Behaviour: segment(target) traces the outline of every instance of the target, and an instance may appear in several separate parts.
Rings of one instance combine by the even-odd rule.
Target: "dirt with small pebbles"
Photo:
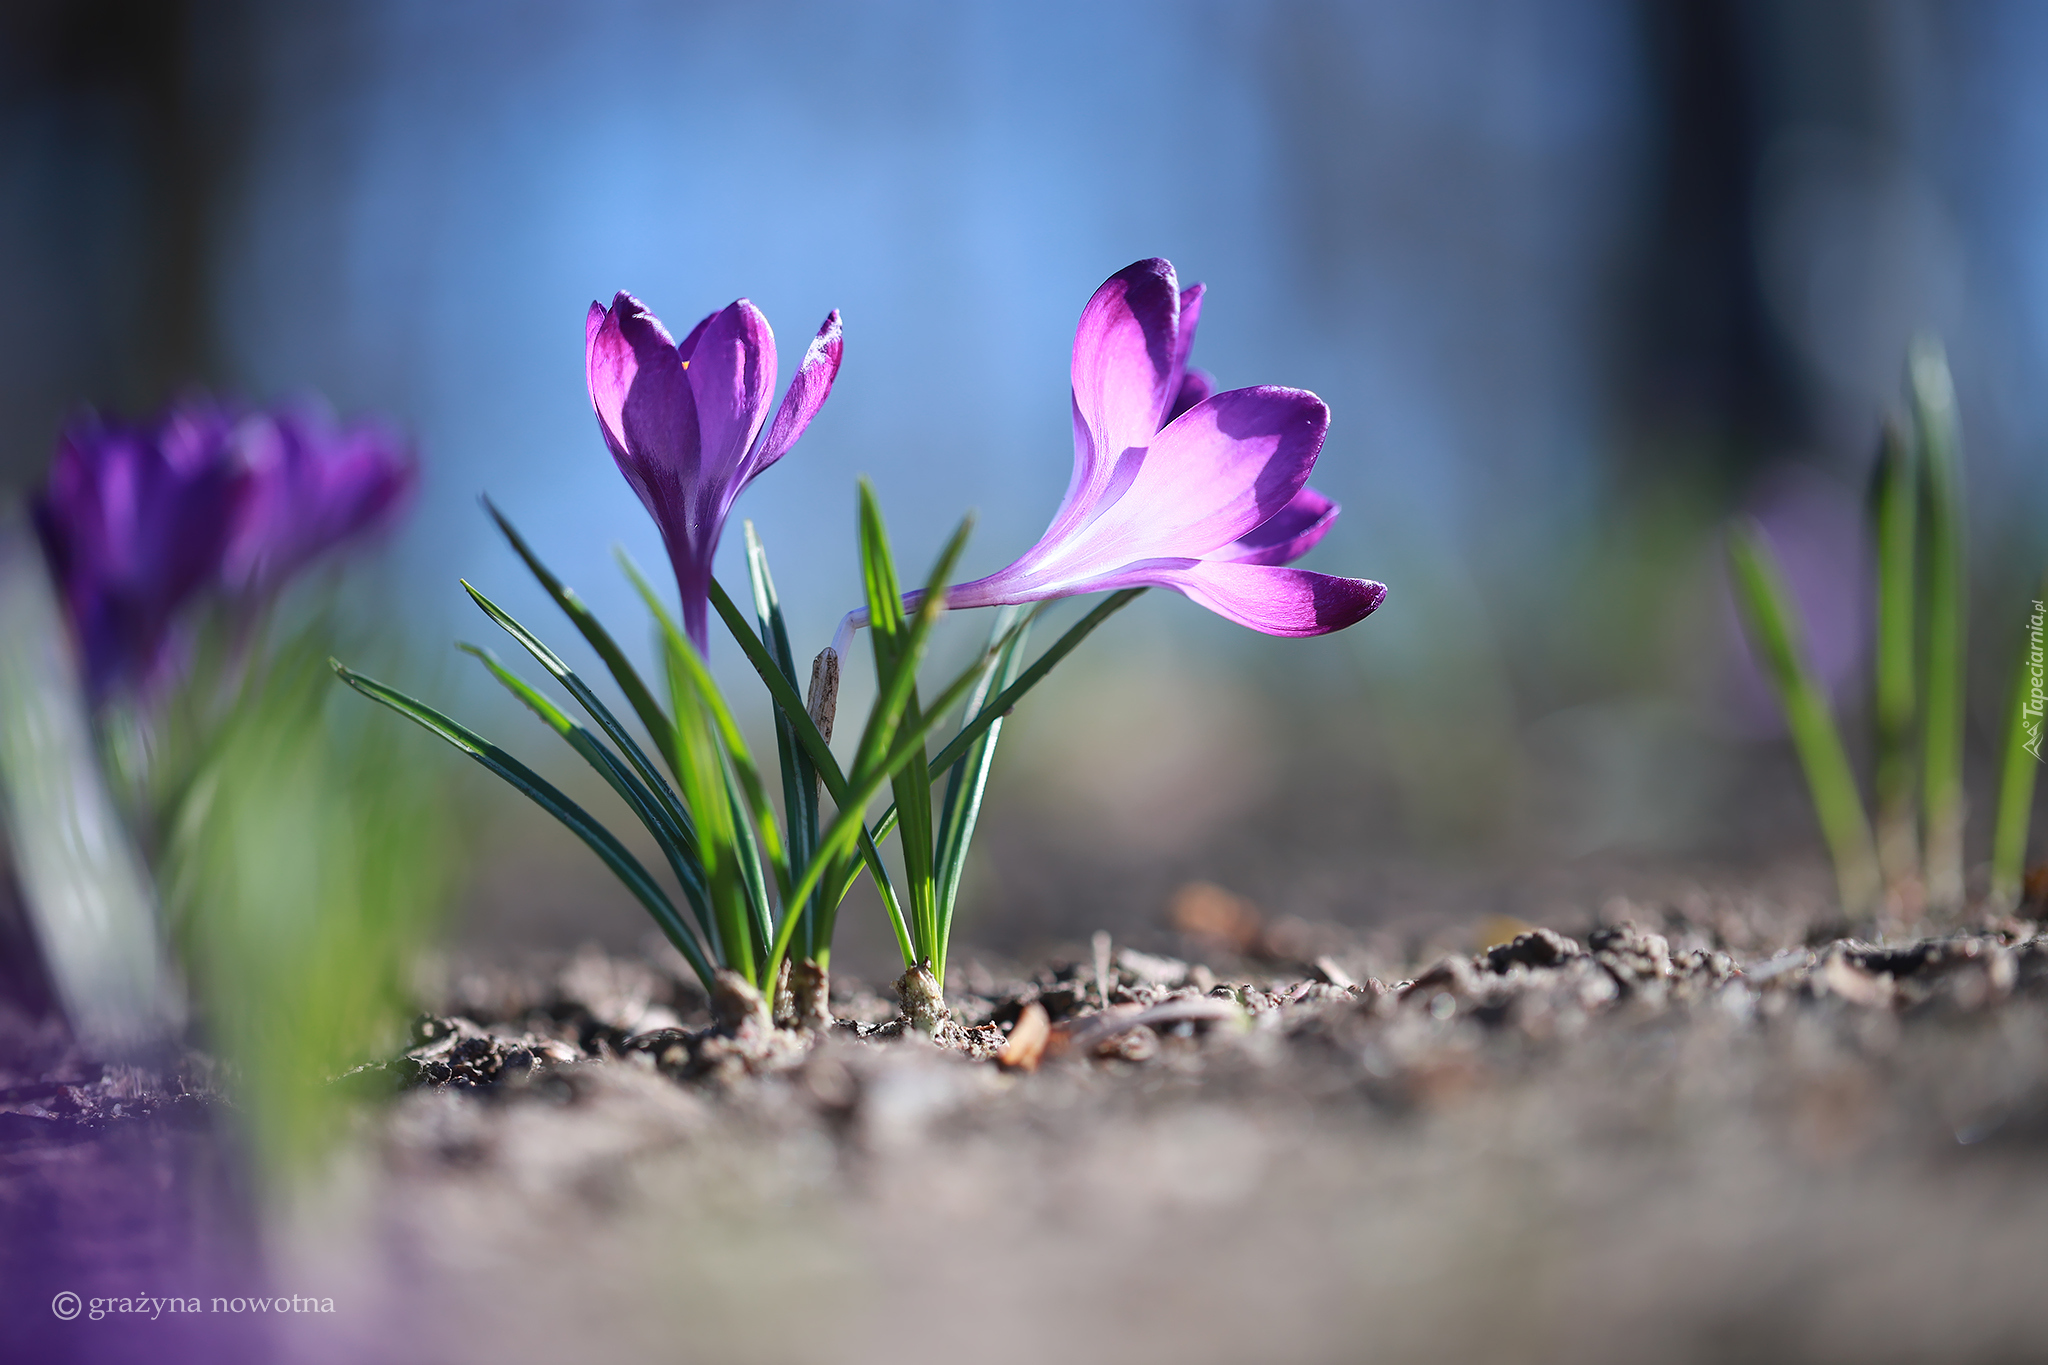
[[[1878,944],[1685,909],[1635,906],[1566,932],[1537,928],[1483,950],[1401,965],[1383,944],[1320,928],[1295,962],[1239,957],[1196,941],[1109,945],[1025,975],[966,965],[949,984],[950,1017],[909,1027],[889,993],[833,982],[830,1027],[778,1028],[760,997],[714,1000],[658,961],[583,953],[550,970],[458,972],[406,1051],[363,1072],[401,1085],[275,1242],[301,1279],[341,1285],[366,1314],[345,1350],[315,1333],[287,1338],[288,1356],[322,1360],[398,1348],[420,1362],[562,1358],[589,1346],[740,1361],[901,1359],[907,1349],[1034,1364],[1050,1350],[1167,1359],[1610,1361],[2008,1361],[2048,1357],[2048,1328],[2034,1306],[2048,1251],[2048,939],[2033,922],[2009,919]]]

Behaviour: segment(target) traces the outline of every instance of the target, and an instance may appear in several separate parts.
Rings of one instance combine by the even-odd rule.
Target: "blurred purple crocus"
[[[173,624],[182,609],[215,581],[251,485],[248,471],[230,453],[235,417],[207,399],[189,399],[174,405],[149,426],[133,426],[86,416],[64,433],[45,486],[33,504],[34,519],[79,646],[89,698],[96,704],[123,687],[145,692],[164,678],[174,651]]]
[[[260,606],[314,559],[392,522],[416,479],[412,458],[398,438],[372,423],[341,429],[324,410],[308,402],[268,412],[242,413],[196,394],[175,402],[150,425],[130,425],[89,416],[71,425],[62,439],[46,484],[34,502],[34,517],[80,649],[89,697],[95,705],[124,690],[147,695],[172,673],[180,617],[209,591],[226,592],[246,606]]]
[[[772,422],[763,427],[779,370],[775,342],[767,319],[743,298],[701,320],[679,344],[638,300],[621,291],[608,309],[593,301],[586,320],[587,378],[592,404],[613,459],[657,523],[676,575],[685,629],[700,651],[708,645],[709,586],[713,559],[730,507],[748,483],[792,448],[822,406],[840,367],[842,344],[839,313],[832,311],[811,343]]]
[[[223,583],[243,599],[266,597],[317,558],[342,545],[388,528],[402,511],[416,483],[418,469],[408,446],[396,432],[372,420],[345,427],[318,401],[306,400],[252,416],[238,427],[236,445],[252,484],[222,567]]]
[[[1305,485],[1328,430],[1328,410],[1317,396],[1295,388],[1255,387],[1216,393],[1208,376],[1187,366],[1205,287],[1180,289],[1171,263],[1154,258],[1134,264],[1105,281],[1086,306],[1077,329],[1071,370],[1076,459],[1070,487],[1047,532],[1019,560],[992,575],[948,590],[948,605],[959,608],[1012,604],[1135,586],[1169,587],[1234,622],[1274,636],[1315,636],[1347,628],[1379,607],[1387,591],[1382,584],[1287,567],[1324,537],[1339,513],[1337,504]]]

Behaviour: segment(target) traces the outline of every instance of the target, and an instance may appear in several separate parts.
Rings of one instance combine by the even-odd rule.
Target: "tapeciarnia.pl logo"
[[[2048,689],[2044,689],[2044,674],[2048,674],[2048,665],[2044,665],[2043,627],[2048,608],[2042,600],[2035,600],[2029,623],[2029,647],[2026,663],[2027,682],[2026,693],[2022,701],[2022,716],[2026,735],[2024,746],[2028,753],[2039,761],[2041,757],[2044,710],[2048,710]]]

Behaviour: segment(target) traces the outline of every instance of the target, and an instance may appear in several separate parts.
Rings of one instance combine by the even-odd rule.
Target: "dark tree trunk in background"
[[[246,122],[246,25],[240,4],[183,0],[14,0],[0,11],[0,174],[9,220],[0,235],[0,272],[10,303],[0,325],[0,489],[36,478],[66,411],[84,401],[137,413],[159,403],[182,385],[222,379],[209,278],[223,201],[235,185]]]
[[[1630,444],[1646,458],[1707,462],[1736,477],[1801,435],[1800,380],[1769,316],[1754,234],[1759,170],[1774,131],[1768,86],[1766,43],[1740,0],[1640,0],[1646,111],[1650,117],[1644,230],[1635,275],[1623,313],[1620,376],[1638,439]]]
[[[1886,60],[1887,8],[1820,0],[1636,0],[1648,134],[1643,225],[1618,316],[1616,373],[1624,416],[1634,433],[1624,453],[1651,474],[1678,466],[1729,487],[1814,438],[1813,379],[1772,310],[1759,240],[1771,206],[1763,198],[1770,159],[1791,135],[1822,131],[1877,148],[1894,142],[1902,91]]]

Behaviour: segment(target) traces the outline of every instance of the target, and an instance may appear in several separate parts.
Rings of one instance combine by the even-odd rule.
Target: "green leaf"
[[[799,876],[815,850],[819,816],[817,768],[799,742],[787,717],[778,706],[774,712],[779,770],[783,793],[790,874]],[[762,640],[770,646],[776,670],[794,687],[798,679],[783,614],[763,547],[751,520],[743,524],[750,584]],[[822,908],[816,895],[805,906],[785,907],[784,913],[797,913],[810,917],[796,938],[803,957],[815,960],[819,949],[815,931]]]
[[[982,707],[978,713],[928,765],[935,778],[959,761],[986,730],[998,722],[1067,655],[1112,615],[1148,589],[1134,588],[1116,591],[1071,628],[993,701]],[[896,815],[892,806],[872,827],[872,836],[879,841],[895,828]],[[1048,603],[1040,602],[1017,629],[1027,629]]]
[[[482,662],[500,683],[570,744],[607,782],[637,815],[664,853],[708,939],[713,934],[694,834],[683,839],[665,816],[658,801],[625,764],[589,732],[522,679],[511,673],[490,651],[467,643],[457,647]]]
[[[871,484],[863,478],[859,486],[859,544],[880,702],[871,721],[889,716],[888,729],[917,724],[921,714],[915,684],[922,639],[904,612],[902,597],[884,522]],[[937,917],[930,776],[922,761],[908,763],[891,778],[901,827],[898,840],[904,869],[914,961],[936,957]],[[925,602],[942,610],[945,581],[967,531],[964,523],[926,593]],[[887,730],[877,730],[881,743],[887,744]]]
[[[672,827],[671,836],[687,848],[695,846],[689,818],[669,785],[628,731],[580,677],[556,654],[525,627],[466,580],[461,583],[478,607],[525,649],[564,686],[620,750],[655,799],[659,810]]]
[[[1002,725],[1000,714],[949,773],[938,834],[936,861],[938,922],[933,967],[935,978],[943,982],[952,925],[966,856],[973,838]],[[1028,621],[1019,625],[1020,608],[1012,606],[999,610],[990,632],[990,648],[999,651],[997,666],[978,682],[965,705],[966,722],[979,717],[992,691],[1014,683],[1028,634]]]
[[[893,744],[849,792],[849,804],[842,806],[820,841],[820,855],[799,881],[793,895],[798,899],[807,896],[818,883],[830,859],[848,850],[863,831],[865,808],[890,780],[896,769],[918,755],[930,730],[964,698],[996,662],[999,654],[988,651],[955,678],[917,723],[896,736]],[[770,980],[786,952],[793,923],[785,921],[769,961]]]
[[[716,579],[709,584],[712,604],[770,692],[782,717],[788,722],[799,744],[810,758],[836,805],[843,809],[849,796],[846,776],[804,707],[804,702]],[[879,852],[877,840],[864,832],[859,842],[859,856],[873,878],[901,945],[909,944],[900,903]],[[852,886],[852,877],[831,877],[822,884],[841,887],[836,895],[830,896],[826,921],[816,930],[820,945],[829,952],[831,916]]]
[[[1913,407],[1920,442],[1927,553],[1924,583],[1926,596],[1925,679],[1922,772],[1925,830],[1925,865],[1928,908],[1954,912],[1963,906],[1963,769],[1967,569],[1960,440],[1952,380],[1939,343],[1924,336],[1914,342],[1908,365]]]
[[[1023,672],[1014,683],[1008,686],[931,761],[930,769],[935,775],[944,771],[961,758],[984,731],[1002,718],[1063,659],[1106,620],[1145,592],[1145,587],[1122,589],[1111,594],[1064,634]]]
[[[1916,661],[1914,650],[1916,556],[1919,471],[1915,443],[1895,422],[1887,422],[1877,471],[1873,511],[1878,559],[1878,609],[1875,680],[1877,849],[1883,877],[1898,895],[1919,879],[1919,861],[1913,744]]]
[[[746,809],[752,814],[762,844],[776,873],[778,891],[787,892],[789,883],[789,866],[771,801],[742,731],[725,702],[701,655],[668,613],[649,583],[623,551],[618,556],[628,575],[655,616],[671,654],[671,667],[680,667],[689,677],[693,697],[703,706],[738,779]]]
[[[1875,911],[1879,877],[1871,832],[1827,696],[1809,660],[1798,610],[1760,527],[1752,521],[1736,525],[1729,534],[1728,551],[1735,594],[1758,663],[1778,696],[1803,766],[1819,820],[1834,859],[1843,909],[1853,916]]]
[[[430,706],[371,679],[364,677],[331,660],[334,671],[347,685],[404,716],[465,753],[541,807],[583,840],[635,895],[698,974],[709,990],[715,973],[689,927],[645,868],[608,830],[557,789],[506,752]]]
[[[673,751],[673,725],[621,649],[581,599],[549,571],[509,521],[486,497],[482,504],[520,558],[600,657],[674,773],[678,757]]]
[[[716,952],[720,963],[753,979],[758,966],[758,955],[753,952],[757,924],[742,871],[735,816],[725,765],[709,717],[694,690],[694,682],[673,648],[664,641],[671,703],[675,716],[675,746],[680,765],[677,775],[685,801],[696,817],[700,850],[717,930]]]

